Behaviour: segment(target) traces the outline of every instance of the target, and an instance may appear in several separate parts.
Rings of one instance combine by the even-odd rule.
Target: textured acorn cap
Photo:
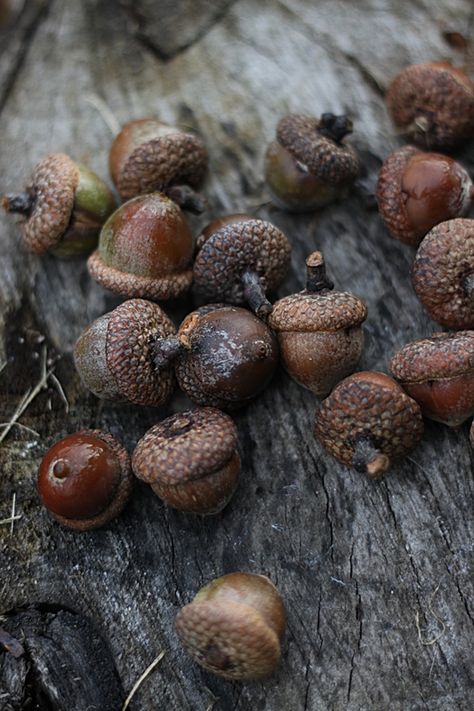
[[[228,224],[216,231],[203,245],[196,257],[194,265],[194,279],[198,292],[209,301],[223,300],[230,303],[241,304],[246,302],[241,276],[249,268],[257,273],[267,291],[274,291],[283,280],[289,267],[291,248],[287,238],[279,229],[269,222],[257,219],[250,219]]]
[[[462,71],[444,62],[430,63],[411,65],[402,70],[392,81],[387,91],[386,100],[388,110],[396,126],[408,131],[419,144],[429,148],[435,146],[451,148],[474,135],[474,84]],[[427,121],[427,128],[423,130],[423,123]]]
[[[391,358],[389,368],[395,378],[399,381],[407,383],[414,383],[453,377],[474,371],[474,331],[464,331],[455,333],[435,333],[431,337],[417,340],[406,345]]]
[[[321,122],[318,118],[299,114],[289,114],[279,121],[276,134],[278,142],[290,152],[294,157],[308,168],[311,173],[322,180],[334,185],[344,184],[352,181],[357,177],[359,170],[359,159],[353,147],[343,141],[338,142],[322,134],[318,130]]]
[[[278,332],[293,331],[303,332],[326,331],[331,332],[360,325],[367,318],[367,306],[358,298],[351,293],[330,291],[322,293],[311,293],[303,292],[285,297],[274,304],[273,310],[268,319],[269,326]]]
[[[325,449],[339,461],[347,466],[352,467],[357,441],[369,440],[391,463],[401,458],[417,444],[423,433],[423,422],[419,406],[413,399],[406,395],[397,383],[384,374],[367,372],[354,374],[341,381],[321,404],[316,414],[315,433]]]
[[[386,226],[392,236],[408,244],[418,245],[420,240],[415,233],[409,222],[405,207],[405,201],[401,186],[404,171],[411,158],[420,151],[413,146],[407,145],[391,153],[382,165],[378,179],[376,195],[379,211]]]
[[[34,204],[31,213],[22,224],[23,245],[28,251],[38,254],[43,254],[50,248],[58,243],[69,225],[74,206],[75,194],[79,181],[80,174],[77,165],[65,154],[60,153],[48,155],[35,166],[25,190],[34,198]]]
[[[417,251],[412,270],[412,280],[416,293],[434,321],[449,328],[456,329],[474,329],[474,296],[466,291],[464,286],[466,277],[474,275],[474,219],[459,218],[441,223],[434,227],[422,241]]]
[[[151,484],[157,481],[164,485],[173,485],[200,478],[216,471],[225,465],[235,453],[237,446],[237,432],[234,422],[229,416],[214,408],[204,408],[191,411],[181,412],[167,418],[150,429],[138,443],[133,455],[132,464],[135,476]]]
[[[117,170],[112,170],[112,176],[123,201],[136,196],[160,190],[175,184],[185,184],[196,188],[200,186],[207,170],[208,154],[202,140],[196,135],[163,124],[153,119],[145,119],[127,123],[116,138],[111,150],[111,157],[123,134],[134,124],[140,124],[139,129],[144,139],[121,161]]]

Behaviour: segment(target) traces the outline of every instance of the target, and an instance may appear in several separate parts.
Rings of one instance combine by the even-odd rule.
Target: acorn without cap
[[[159,406],[165,404],[170,398],[174,390],[175,380],[172,368],[163,366],[159,371],[154,365],[155,341],[171,336],[176,330],[172,322],[157,304],[139,299],[132,299],[123,303],[112,311],[100,317],[84,330],[75,344],[74,353],[75,366],[85,386],[99,398],[116,401],[126,401],[136,404],[150,406]]]
[[[150,429],[138,443],[132,457],[133,472],[138,478],[150,484],[155,494],[172,507],[185,512],[203,514],[214,514],[220,512],[230,500],[236,488],[240,471],[240,459],[237,449],[237,431],[234,423],[229,416],[213,408],[202,408],[192,411],[180,412],[162,421]]]
[[[21,225],[23,246],[27,251],[39,254],[49,252],[59,257],[67,258],[87,254],[96,246],[98,234],[103,223],[116,207],[113,195],[104,182],[94,173],[86,167],[76,163],[65,154],[49,154],[36,165],[23,193],[3,195],[0,202],[7,212],[21,214],[23,218]]]
[[[380,171],[377,189],[377,199],[380,213],[388,230],[393,237],[409,244],[416,246],[432,227],[444,221],[464,215],[468,210],[474,195],[473,184],[467,171],[457,162],[447,156],[435,153],[425,153],[412,146],[404,146],[391,154],[384,162]]]
[[[210,582],[199,591],[192,602],[180,610],[176,619],[176,630],[188,654],[203,668],[226,679],[247,680],[266,678],[276,670],[281,654],[281,642],[286,624],[286,612],[282,599],[273,583],[266,576],[240,572],[225,575]]]
[[[222,301],[236,305],[247,304],[258,316],[264,316],[270,312],[272,307],[266,296],[266,292],[271,292],[277,289],[284,278],[289,267],[291,247],[286,236],[270,222],[240,215],[233,215],[222,218],[218,218],[205,228],[204,235],[198,238],[198,249],[193,270],[195,287],[199,296],[208,302]]]
[[[276,138],[268,147],[265,159],[265,177],[275,204],[291,211],[304,211],[319,208],[341,197],[344,191],[355,179],[359,172],[359,160],[353,147],[344,141],[344,137],[352,131],[352,121],[345,115],[337,116],[331,113],[325,113],[319,118],[298,114],[289,114],[280,120],[277,127]]]
[[[431,337],[418,340],[406,345],[392,357],[389,367],[393,376],[410,396],[418,402],[424,416],[453,427],[457,426],[474,415],[474,330],[454,333],[435,333]]]
[[[359,372],[341,381],[321,404],[316,413],[315,434],[325,449],[341,463],[373,478],[380,478],[399,459],[405,456],[417,443],[423,435],[423,421],[419,405],[406,394],[396,382],[386,375],[378,372]]]

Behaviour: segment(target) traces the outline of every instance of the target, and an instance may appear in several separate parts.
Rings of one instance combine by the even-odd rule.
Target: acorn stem
[[[260,318],[264,318],[270,314],[273,309],[273,307],[269,300],[267,299],[260,279],[256,272],[255,272],[250,269],[248,269],[243,272],[241,279],[244,286],[244,296],[252,311]]]
[[[362,473],[366,473],[373,478],[377,478],[384,474],[388,469],[390,465],[390,461],[388,457],[373,445],[369,438],[359,438],[355,444],[352,464],[355,470]]]
[[[471,272],[466,275],[463,280],[463,288],[467,295],[472,299],[474,299],[474,272]]]
[[[306,290],[311,293],[321,292],[325,290],[333,290],[334,284],[327,276],[324,258],[321,252],[315,251],[308,256],[306,260],[307,277],[306,280]]]
[[[321,115],[317,131],[324,136],[333,140],[339,144],[344,137],[344,136],[352,132],[353,126],[351,119],[346,115],[335,115],[331,113],[325,113]]]
[[[12,194],[3,195],[0,201],[2,206],[6,212],[18,213],[28,217],[33,209],[35,200],[34,196],[28,192],[23,192],[16,195]]]
[[[186,185],[172,185],[163,190],[166,195],[182,209],[195,214],[202,214],[206,209],[206,202],[204,198],[190,187]]]
[[[156,368],[159,370],[170,366],[173,360],[175,360],[186,348],[185,344],[175,336],[171,336],[164,338],[158,338],[153,345],[153,360]]]

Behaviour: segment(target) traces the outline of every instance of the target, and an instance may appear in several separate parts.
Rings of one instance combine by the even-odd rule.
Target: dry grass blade
[[[95,108],[113,135],[117,135],[120,131],[120,125],[117,119],[105,102],[96,94],[88,94],[85,98],[86,102]]]
[[[153,670],[159,663],[165,655],[164,649],[156,658],[147,668],[139,678],[133,687],[124,704],[122,707],[121,711],[126,711],[133,697],[138,689],[144,681],[151,673]]]

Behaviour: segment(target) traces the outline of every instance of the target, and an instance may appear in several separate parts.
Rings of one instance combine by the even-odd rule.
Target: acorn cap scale
[[[285,297],[274,304],[272,312],[269,317],[269,326],[281,332],[297,330],[301,332],[327,331],[331,332],[360,325],[367,317],[367,307],[359,298],[350,293],[344,292],[327,291],[323,293],[309,293],[303,292]]]

